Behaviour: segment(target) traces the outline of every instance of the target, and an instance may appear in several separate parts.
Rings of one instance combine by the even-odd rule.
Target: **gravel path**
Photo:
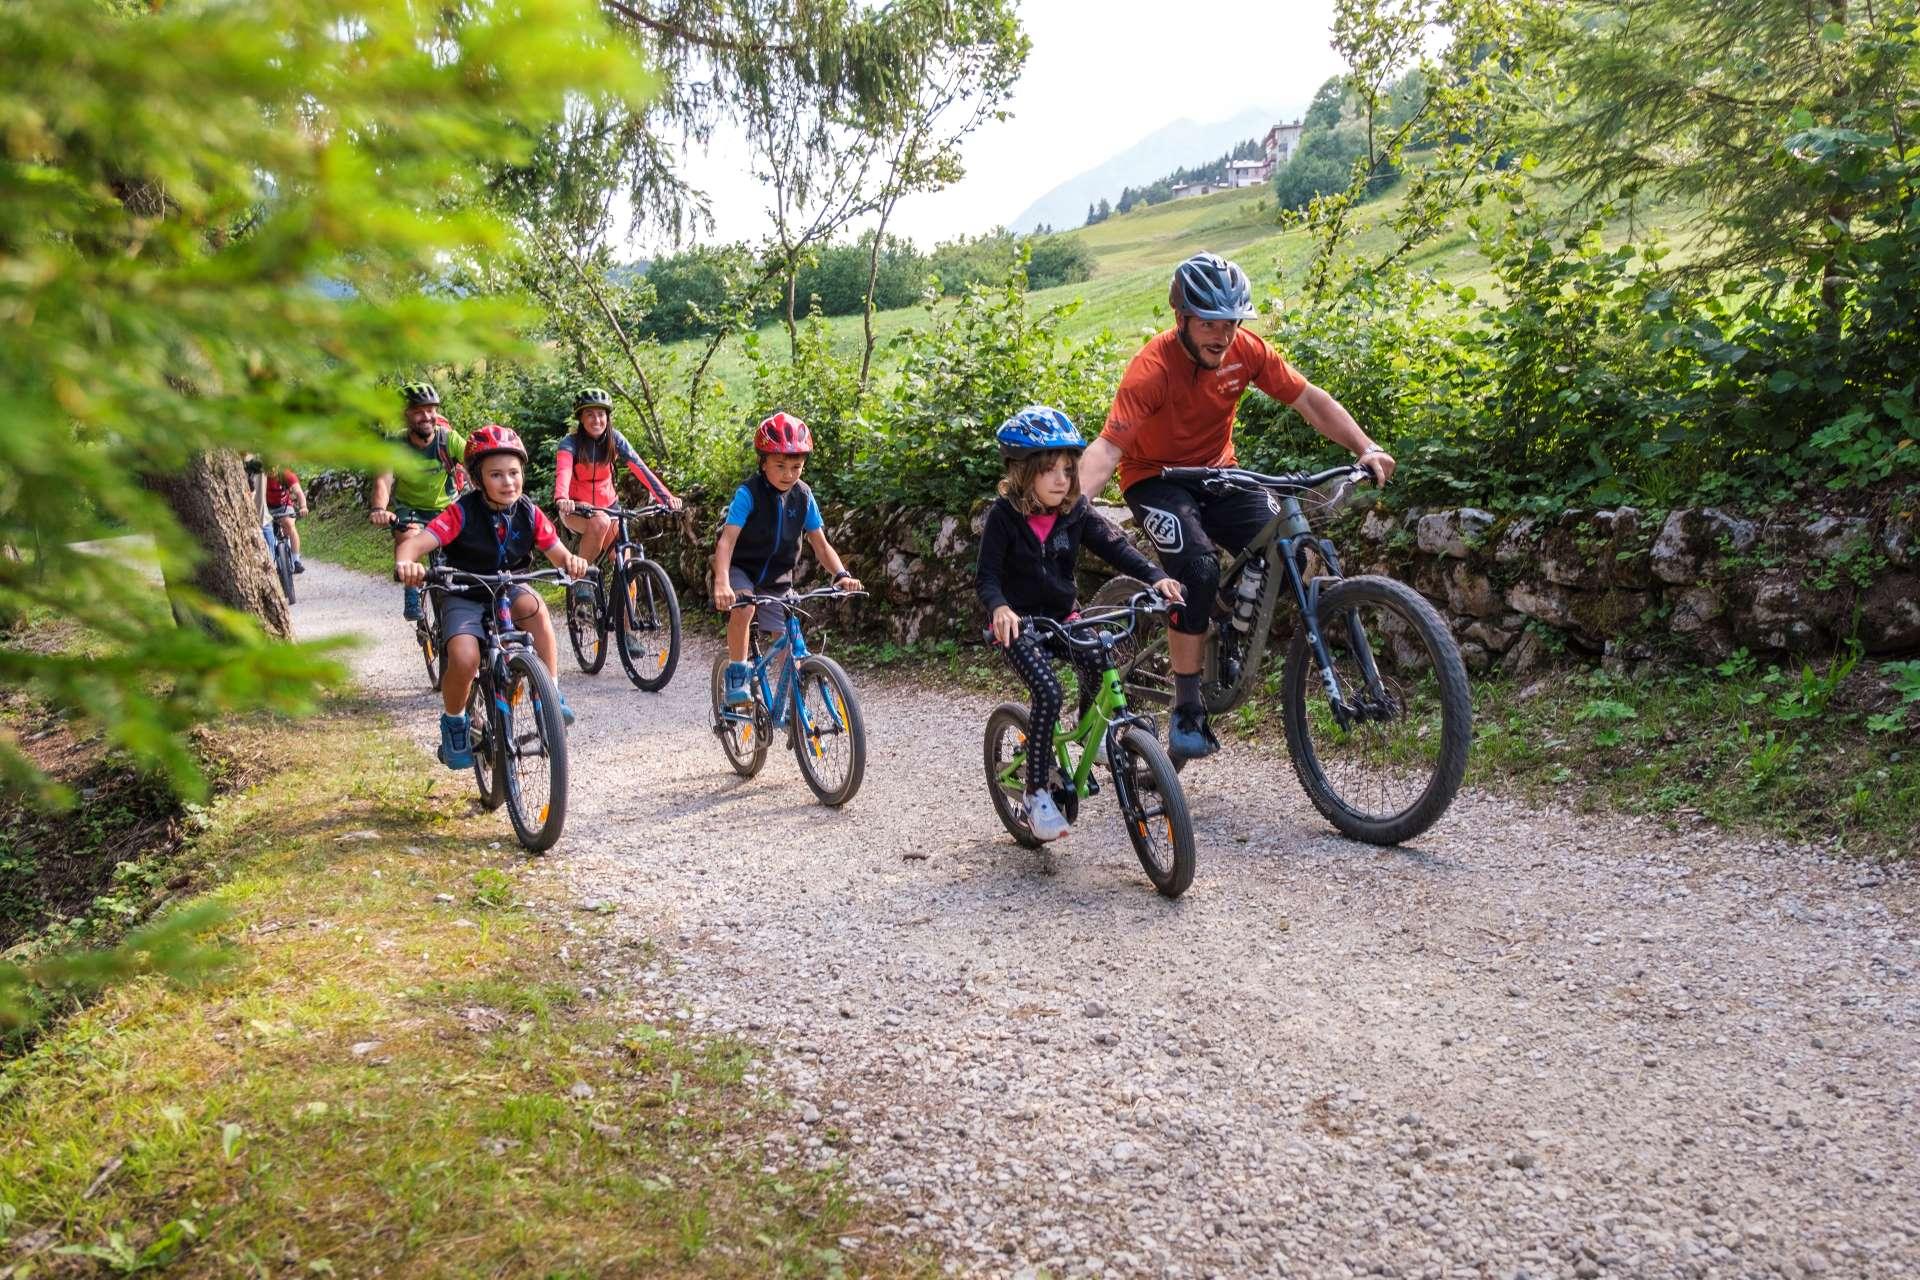
[[[665,694],[638,694],[616,668],[583,678],[562,644],[562,683],[575,707],[573,811],[550,867],[574,902],[609,906],[617,931],[661,940],[666,961],[632,978],[637,1006],[769,1046],[775,1083],[796,1099],[790,1142],[805,1160],[844,1160],[900,1234],[936,1244],[959,1270],[984,1274],[1510,1277],[1920,1275],[1920,896],[1912,874],[1624,815],[1563,815],[1476,791],[1414,847],[1383,851],[1342,840],[1310,810],[1282,754],[1236,746],[1186,774],[1201,852],[1194,888],[1176,904],[1151,892],[1103,792],[1056,853],[1027,852],[1004,837],[983,791],[978,747],[988,701],[855,672],[871,749],[864,790],[842,813],[819,807],[779,748],[757,780],[736,779],[706,724],[708,644],[695,641]],[[391,585],[318,564],[302,579],[301,632],[352,629],[373,639],[355,658],[362,681],[424,747],[436,739],[434,712]]]

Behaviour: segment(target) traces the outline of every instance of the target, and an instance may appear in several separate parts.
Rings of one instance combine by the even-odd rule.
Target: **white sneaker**
[[[1049,791],[1026,796],[1024,805],[1027,824],[1035,837],[1043,841],[1050,841],[1066,836],[1071,827],[1060,813]]]

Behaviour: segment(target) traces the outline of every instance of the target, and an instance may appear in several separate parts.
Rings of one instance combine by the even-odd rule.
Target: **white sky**
[[[1234,6],[1185,4],[1182,0],[1024,0],[1020,13],[1033,47],[1010,104],[1011,119],[982,127],[965,144],[966,178],[943,191],[903,200],[890,227],[926,246],[957,234],[982,232],[1009,220],[1060,182],[1099,164],[1175,119],[1221,122],[1252,106],[1297,114],[1323,80],[1344,70],[1329,44],[1332,0],[1261,0]],[[716,137],[708,153],[688,157],[687,176],[711,194],[718,228],[703,240],[758,240],[767,224],[760,187],[749,175],[744,144],[738,137]],[[631,251],[640,255],[663,246],[635,243]]]

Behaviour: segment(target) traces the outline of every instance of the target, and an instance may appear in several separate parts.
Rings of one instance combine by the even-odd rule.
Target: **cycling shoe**
[[[1173,708],[1169,733],[1169,754],[1176,760],[1188,760],[1204,758],[1218,751],[1220,744],[1211,728],[1204,708],[1197,704],[1187,704]]]

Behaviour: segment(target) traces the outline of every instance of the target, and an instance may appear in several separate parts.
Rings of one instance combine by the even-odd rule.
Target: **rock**
[[[1580,1280],[1596,1280],[1602,1273],[1600,1266],[1593,1259],[1583,1258],[1574,1266],[1574,1275]]]
[[[1385,544],[1397,529],[1397,521],[1389,514],[1376,508],[1367,512],[1360,525],[1359,532],[1360,539],[1372,545],[1377,546]]]
[[[1920,561],[1920,552],[1916,552],[1916,539],[1912,519],[1902,516],[1896,516],[1889,519],[1877,542],[1877,549],[1893,566],[1904,567]]]
[[[1106,1006],[1098,1001],[1088,1001],[1083,1008],[1083,1016],[1090,1018],[1101,1018],[1107,1016],[1108,1010]]]
[[[1534,561],[1538,547],[1538,521],[1530,516],[1512,520],[1504,529],[1496,545],[1494,556],[1496,563],[1505,566],[1524,564],[1530,565]]]
[[[570,1096],[577,1100],[591,1100],[595,1095],[595,1091],[591,1085],[584,1081],[576,1081],[569,1090]]]
[[[1520,632],[1503,656],[1498,668],[1504,673],[1513,676],[1520,676],[1532,673],[1545,665],[1550,657],[1545,641],[1537,631],[1529,629]]]
[[[1421,516],[1415,525],[1416,543],[1423,553],[1463,560],[1483,533],[1494,524],[1494,515],[1481,509],[1462,508],[1457,510],[1433,513]]]
[[[1736,518],[1716,508],[1678,509],[1669,515],[1650,551],[1650,566],[1654,576],[1665,582],[1683,584],[1697,581],[1726,554],[1743,554],[1754,546],[1758,538],[1758,529],[1752,522]]]
[[[799,1116],[802,1124],[809,1126],[818,1124],[822,1118],[822,1114],[817,1107],[810,1103],[801,1105]]]
[[[1504,653],[1520,635],[1526,623],[1524,616],[1516,615],[1503,615],[1498,620],[1480,619],[1462,628],[1460,634],[1463,639],[1474,641],[1493,654]]]
[[[1521,582],[1507,589],[1505,597],[1507,605],[1514,611],[1557,628],[1565,628],[1573,622],[1573,610],[1569,592],[1554,584]]]
[[[969,540],[961,536],[959,518],[950,515],[943,518],[933,541],[933,551],[935,555],[944,559],[964,558],[969,546]]]
[[[381,1047],[383,1042],[376,1040],[370,1040],[353,1044],[350,1049],[353,1056],[358,1057],[364,1057]]]
[[[1841,559],[1866,549],[1870,542],[1869,522],[1861,517],[1822,515],[1806,525],[1801,532],[1807,553],[1821,560]]]
[[[1505,612],[1501,594],[1489,577],[1472,569],[1465,563],[1454,564],[1446,578],[1446,599],[1450,610],[1455,614],[1482,618]]]
[[[1725,602],[1717,589],[1706,585],[1696,585],[1668,595],[1672,608],[1668,626],[1679,634],[1695,634],[1707,629],[1709,625],[1724,615],[1726,610]]]
[[[1520,1170],[1528,1170],[1535,1167],[1537,1160],[1533,1153],[1523,1150],[1517,1150],[1508,1155],[1507,1162],[1510,1167]]]
[[[1834,592],[1817,592],[1804,588],[1796,576],[1781,572],[1765,575],[1747,584],[1748,600],[1729,611],[1734,636],[1742,643],[1754,648],[1806,652],[1831,644],[1831,625],[1836,621],[1842,604]]]
[[[1893,573],[1878,579],[1861,597],[1858,635],[1868,654],[1877,657],[1898,655],[1920,648],[1920,575],[1909,573]]]
[[[1487,647],[1475,641],[1464,639],[1457,644],[1464,667],[1472,674],[1483,674],[1492,668],[1492,656]]]

